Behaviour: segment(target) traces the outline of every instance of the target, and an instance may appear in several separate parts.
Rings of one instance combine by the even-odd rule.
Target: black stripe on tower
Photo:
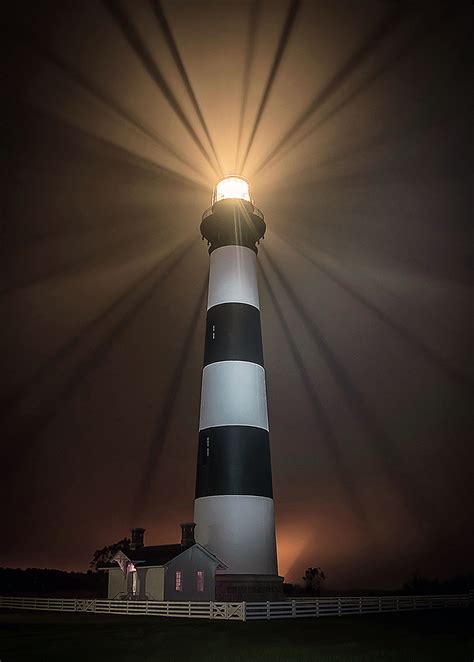
[[[220,361],[229,360],[237,360],[251,362],[263,366],[263,352],[261,334],[260,313],[258,309],[251,305],[240,303],[227,303],[214,306],[208,310],[207,317],[205,343],[204,366]]]
[[[196,490],[196,498],[219,495],[248,495],[273,498],[272,487],[271,463],[268,431],[261,428],[248,426],[222,426],[201,430],[199,436],[199,445]]]

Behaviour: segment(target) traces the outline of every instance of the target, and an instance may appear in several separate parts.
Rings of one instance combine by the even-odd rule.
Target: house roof
[[[179,544],[173,544],[153,546],[145,546],[135,550],[128,551],[127,555],[132,562],[140,567],[153,566],[161,566],[165,565],[184,552],[192,547],[198,548],[217,563],[222,568],[228,568],[222,561],[203,546],[198,543],[185,547]],[[119,567],[115,562],[109,562],[101,565],[100,569],[106,569]]]
[[[141,565],[164,565],[187,549],[179,544],[174,544],[151,546],[146,546],[130,552],[129,556],[134,563],[137,562]]]

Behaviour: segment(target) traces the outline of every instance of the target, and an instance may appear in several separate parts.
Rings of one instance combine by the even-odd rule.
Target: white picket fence
[[[0,608],[11,609],[82,612],[125,615],[179,617],[245,621],[246,620],[335,616],[369,613],[396,612],[411,610],[432,609],[455,607],[465,607],[474,602],[474,592],[467,594],[423,596],[382,596],[306,598],[276,602],[231,602],[170,602],[123,600],[39,598],[0,596]]]
[[[12,597],[0,596],[0,608],[31,610],[80,612],[88,612],[102,614],[178,617],[235,620],[245,620],[244,603],[213,602],[187,602],[181,601],[169,602],[125,600],[79,599],[41,598]]]
[[[245,607],[245,620],[262,619],[338,616],[368,613],[391,612],[425,609],[435,609],[451,607],[467,607],[470,602],[470,594],[461,594],[459,595],[412,596],[386,596],[332,597],[309,599],[307,598],[281,602],[259,602],[247,603]]]

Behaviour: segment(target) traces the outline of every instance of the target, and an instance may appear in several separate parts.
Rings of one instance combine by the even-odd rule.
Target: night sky
[[[471,234],[470,51],[472,3],[324,2],[162,1],[69,1],[22,3],[2,15],[4,55],[2,239],[1,330],[1,504],[0,565],[86,569],[94,550],[126,536],[132,526],[144,526],[148,544],[179,541],[179,522],[192,519],[208,264],[207,248],[198,231],[218,177],[236,172],[250,178],[255,203],[264,212],[268,230],[258,254],[280,575],[298,581],[308,565],[321,565],[332,587],[389,587],[399,585],[414,572],[442,577],[472,570],[474,520],[470,333]]]

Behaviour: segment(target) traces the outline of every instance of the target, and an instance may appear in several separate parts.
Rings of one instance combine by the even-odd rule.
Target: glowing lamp
[[[221,200],[230,198],[235,199],[242,199],[251,202],[249,183],[244,178],[235,176],[230,176],[220,180],[215,187],[212,200],[213,204]]]

